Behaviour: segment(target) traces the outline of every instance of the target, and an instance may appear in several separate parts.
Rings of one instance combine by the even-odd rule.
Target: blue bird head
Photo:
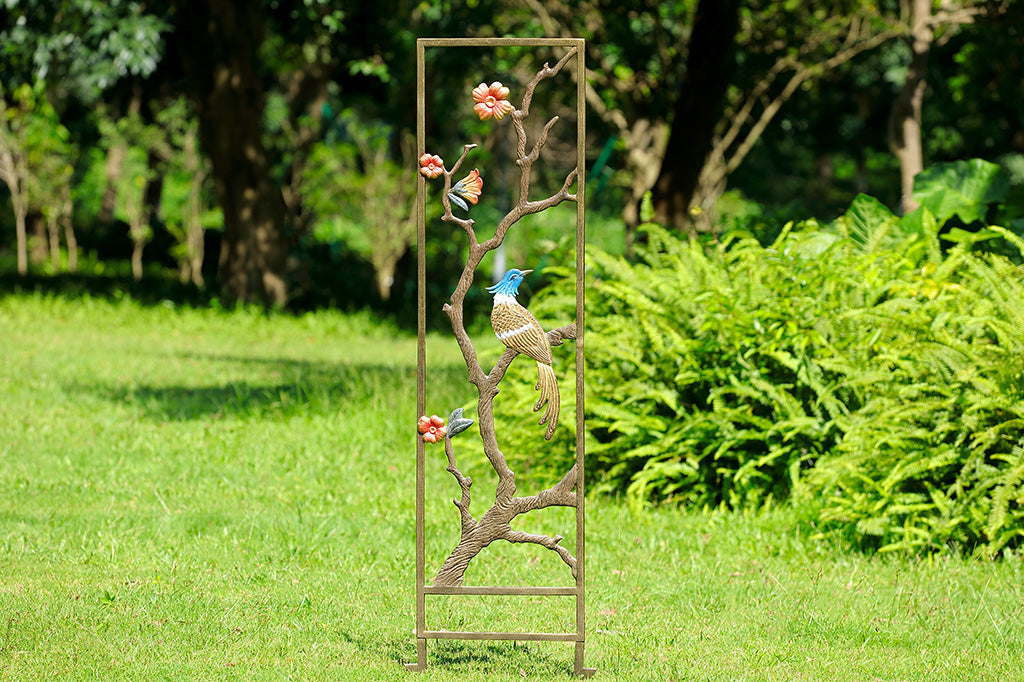
[[[502,278],[497,284],[486,288],[487,291],[496,295],[501,294],[513,297],[517,295],[519,286],[522,282],[525,276],[533,271],[533,269],[521,270],[513,268],[507,271]]]

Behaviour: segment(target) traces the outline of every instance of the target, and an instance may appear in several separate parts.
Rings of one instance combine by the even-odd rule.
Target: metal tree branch
[[[462,526],[459,542],[444,562],[434,580],[436,586],[459,585],[470,562],[481,550],[495,540],[536,544],[556,552],[576,575],[576,562],[569,551],[559,544],[563,538],[513,531],[510,526],[511,520],[522,513],[551,506],[576,506],[577,469],[575,464],[556,485],[530,497],[516,497],[515,475],[498,445],[494,422],[493,400],[499,392],[498,385],[518,351],[507,349],[488,373],[484,373],[464,322],[464,301],[474,281],[474,275],[484,256],[501,245],[510,228],[524,216],[542,211],[566,201],[577,201],[577,196],[568,190],[577,177],[577,168],[569,171],[559,191],[541,200],[529,201],[532,165],[540,156],[552,127],[559,121],[557,116],[548,121],[528,153],[526,132],[522,122],[528,115],[535,88],[542,80],[555,76],[576,53],[576,48],[571,48],[552,68],[546,63],[526,86],[520,107],[511,109],[510,115],[517,139],[517,164],[520,170],[519,198],[497,225],[494,236],[482,242],[478,241],[473,220],[454,216],[448,195],[452,186],[452,179],[476,145],[465,145],[461,156],[450,170],[445,170],[442,196],[443,220],[458,226],[467,234],[469,251],[465,266],[449,302],[443,306],[466,364],[469,382],[476,387],[478,395],[478,426],[486,456],[498,477],[494,503],[477,522],[469,512],[471,480],[463,475],[456,465],[450,436],[444,440],[449,462],[448,470],[456,479],[462,492],[461,498],[453,501],[460,511]],[[577,336],[574,323],[547,332],[548,340],[553,347]]]
[[[509,499],[505,504],[495,503],[481,518],[479,522],[474,522],[468,511],[469,485],[462,483],[463,498],[454,502],[460,509],[463,524],[460,541],[442,565],[432,584],[436,586],[449,586],[460,585],[468,565],[479,552],[496,540],[503,540],[513,543],[529,543],[536,544],[556,552],[576,577],[576,561],[569,551],[560,545],[563,536],[551,536],[511,530],[510,521],[522,513],[552,506],[576,506],[575,486],[577,470],[575,464],[556,486],[530,497]],[[457,467],[450,466],[449,470],[458,471]],[[469,481],[458,473],[462,481]]]
[[[459,585],[470,562],[483,549],[494,541],[500,539],[517,543],[531,542],[556,551],[572,570],[575,578],[575,561],[568,551],[549,536],[514,532],[510,526],[511,520],[523,513],[552,506],[576,506],[575,489],[577,470],[575,464],[555,486],[530,497],[515,497],[514,473],[508,469],[504,455],[497,448],[493,419],[492,400],[499,392],[497,386],[518,352],[507,348],[487,377],[488,395],[481,394],[478,403],[478,416],[486,453],[488,440],[492,440],[501,466],[495,465],[499,478],[494,505],[476,523],[469,511],[471,480],[463,475],[456,465],[450,437],[445,438],[445,447],[449,462],[448,471],[453,474],[462,491],[462,498],[453,501],[460,511],[462,526],[459,543],[442,565],[434,580],[434,585],[441,586]],[[559,345],[566,339],[574,339],[576,335],[575,323],[549,331],[547,335],[552,346]],[[495,461],[487,451],[488,457],[494,466]]]
[[[454,504],[460,511],[460,515],[463,535],[472,530],[476,523],[472,516],[469,508],[471,499],[470,489],[472,485],[472,480],[461,473],[455,461],[451,438],[447,437],[445,441],[445,450],[449,465],[446,470],[453,475],[460,487],[462,493],[460,499],[453,500]]]

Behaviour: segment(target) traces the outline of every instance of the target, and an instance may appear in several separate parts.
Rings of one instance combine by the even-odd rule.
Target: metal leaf
[[[463,199],[453,192],[449,192],[448,196],[450,200],[465,211],[469,212],[469,207],[467,203]]]
[[[474,420],[462,417],[463,412],[463,408],[459,407],[452,411],[448,418],[447,433],[448,437],[452,437],[465,430],[474,423]]]

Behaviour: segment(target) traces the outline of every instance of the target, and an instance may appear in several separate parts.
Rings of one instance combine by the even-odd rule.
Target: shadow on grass
[[[88,297],[111,301],[128,298],[145,306],[163,305],[168,302],[193,308],[232,307],[219,296],[216,284],[212,280],[205,288],[181,282],[173,271],[153,268],[147,270],[142,280],[137,281],[126,271],[121,274],[64,273],[51,275],[33,272],[23,276],[4,268],[0,258],[0,298],[6,295],[40,294],[73,300]],[[290,299],[285,309],[286,313],[299,313],[329,309],[351,312],[370,310],[378,317],[403,330],[415,332],[417,320],[415,278],[406,276],[403,288],[397,287],[389,301],[382,301],[375,293],[373,270],[367,263],[355,258],[339,268],[336,262],[299,282],[293,282]],[[491,297],[483,291],[475,292],[468,302],[469,319],[489,316]],[[440,307],[447,299],[454,284],[433,282],[429,286],[431,304]],[[427,316],[428,329],[448,331],[451,327],[443,316]]]
[[[430,640],[427,645],[427,667],[456,674],[522,674],[526,676],[546,676],[574,678],[573,649],[563,643],[543,643],[498,641]],[[356,645],[365,650],[376,649],[383,645],[386,656],[400,665],[417,661],[414,637],[407,638],[392,638],[377,646],[364,640],[356,641]]]
[[[94,395],[113,403],[128,405],[141,410],[145,417],[163,421],[231,417],[288,416],[293,414],[334,412],[347,403],[369,398],[378,391],[415,391],[415,371],[401,366],[343,364],[272,358],[267,359],[236,356],[182,356],[169,358],[169,362],[182,362],[182,374],[201,372],[211,365],[224,364],[216,369],[217,374],[235,374],[251,378],[208,385],[200,376],[194,384],[187,381],[169,384],[132,383],[123,385],[73,384],[67,388],[70,393]],[[254,377],[266,377],[265,382]]]
[[[284,417],[300,414],[332,414],[341,409],[386,396],[415,396],[416,368],[400,365],[329,363],[289,359],[210,355],[190,355],[169,357],[169,362],[196,363],[200,368],[221,363],[238,366],[235,372],[230,366],[220,371],[248,376],[267,376],[267,381],[248,379],[208,385],[195,385],[185,382],[166,385],[130,384],[126,385],[72,384],[65,389],[72,394],[97,396],[107,401],[140,409],[145,417],[161,421],[184,421],[209,418]],[[465,382],[464,371],[461,367],[431,369],[431,377],[444,382]]]
[[[86,296],[113,301],[128,297],[144,305],[156,305],[168,301],[195,307],[209,307],[214,297],[207,291],[164,274],[147,273],[143,280],[137,281],[129,275],[100,275],[84,273],[49,275],[34,273],[22,276],[10,271],[0,273],[0,295],[36,293],[66,298],[72,300]]]

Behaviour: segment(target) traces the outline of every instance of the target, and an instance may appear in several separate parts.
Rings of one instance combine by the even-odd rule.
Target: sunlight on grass
[[[415,339],[366,315],[316,314],[297,316],[140,306],[134,303],[14,296],[0,299],[0,332],[7,341],[0,382],[0,677],[7,679],[411,679],[399,663],[413,660]],[[659,509],[637,514],[616,501],[598,498],[588,503],[588,663],[605,679],[1015,679],[1024,675],[1024,578],[1020,559],[986,562],[941,558],[919,561],[865,557],[802,533],[797,512],[780,511],[754,516]],[[440,642],[430,644],[428,679],[570,679],[570,645]],[[436,603],[437,626],[566,627],[572,608],[561,599],[464,599]],[[487,548],[467,577],[477,584],[513,578],[537,584],[566,584],[568,571],[549,551],[504,545]],[[454,487],[439,450],[428,452],[428,540],[433,571],[455,540]],[[430,341],[431,381],[428,410],[440,413],[468,400],[464,370],[454,345],[439,337]],[[524,529],[553,533],[566,524],[565,509],[519,521]],[[482,471],[474,491],[482,508],[493,485]]]

